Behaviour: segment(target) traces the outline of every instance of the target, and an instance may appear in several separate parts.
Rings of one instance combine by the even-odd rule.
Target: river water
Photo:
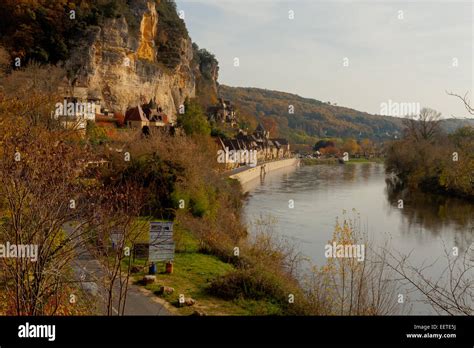
[[[323,265],[326,261],[323,247],[331,240],[337,218],[350,217],[359,221],[363,230],[373,242],[376,250],[378,246],[387,248],[396,255],[410,255],[409,260],[412,265],[417,266],[434,262],[433,266],[426,270],[428,277],[439,277],[444,269],[445,251],[457,247],[461,256],[474,241],[474,204],[466,201],[449,197],[409,192],[392,192],[387,184],[384,165],[375,163],[360,163],[341,165],[320,165],[283,168],[268,174],[262,182],[259,178],[244,185],[244,189],[250,191],[244,207],[244,216],[250,228],[257,219],[270,217],[275,220],[274,230],[294,243],[304,255],[308,256],[314,264]],[[431,307],[419,302],[421,295],[410,294],[406,296],[412,301],[410,314],[433,314]],[[399,199],[403,200],[403,208],[399,208]],[[294,208],[290,208],[291,200]]]

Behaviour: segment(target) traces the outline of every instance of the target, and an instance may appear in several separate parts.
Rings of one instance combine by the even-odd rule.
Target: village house
[[[105,117],[110,115],[109,111],[102,105],[100,94],[99,92],[91,90],[84,84],[79,84],[72,86],[70,86],[64,81],[62,86],[59,87],[59,91],[64,96],[62,102],[58,102],[55,106],[54,114],[54,118],[59,119],[64,127],[69,128],[73,128],[79,130],[85,130],[87,125],[87,121],[95,121],[97,116]]]
[[[218,138],[218,143],[222,150],[235,153],[240,153],[253,151],[256,152],[256,158],[258,163],[287,158],[291,157],[290,147],[289,143],[286,139],[280,138],[271,139],[270,134],[260,123],[252,134],[248,134],[241,130],[240,130],[235,139],[226,139]],[[242,161],[239,163],[226,162],[226,169],[232,169],[247,164]],[[238,155],[237,158],[247,158],[243,155]]]
[[[228,123],[233,127],[237,125],[237,114],[234,105],[228,100],[224,100],[223,98],[219,98],[219,100],[217,104],[208,108],[207,113],[209,121],[219,123]]]
[[[162,108],[157,105],[155,100],[153,99],[147,104],[139,105],[133,108],[129,108],[126,112],[124,121],[127,126],[133,128],[139,128],[144,129],[144,127],[164,127],[169,125],[169,119],[167,115],[163,112]]]

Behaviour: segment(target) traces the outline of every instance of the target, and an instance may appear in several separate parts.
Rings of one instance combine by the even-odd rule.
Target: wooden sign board
[[[119,230],[120,229],[112,229],[114,230],[110,231],[110,237],[111,245],[112,249],[116,250],[120,249],[123,245],[124,241],[124,232]]]
[[[175,246],[173,242],[172,244],[152,245],[150,245],[149,250],[149,260],[152,261],[170,261],[174,260]]]
[[[112,230],[110,234],[110,238],[112,242],[116,245],[123,243],[124,238],[124,234],[122,231],[116,230]]]
[[[150,230],[149,234],[150,238],[150,244],[158,244],[169,243],[173,242],[173,222],[150,222]]]
[[[170,261],[174,259],[175,247],[173,236],[173,222],[150,222],[150,234],[149,257],[149,261]]]
[[[133,249],[133,254],[135,260],[135,258],[142,259],[148,259],[149,253],[149,243],[135,243]]]

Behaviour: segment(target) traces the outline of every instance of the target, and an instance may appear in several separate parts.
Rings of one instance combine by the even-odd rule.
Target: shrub
[[[278,302],[284,300],[286,296],[279,279],[272,274],[261,269],[253,268],[249,269],[238,269],[218,278],[212,282],[208,290],[212,294],[227,300],[231,300],[240,298],[260,300],[261,299],[272,299]]]
[[[198,217],[203,217],[210,209],[210,203],[209,198],[205,189],[205,188],[201,187],[193,193],[189,203],[193,216]]]
[[[103,127],[98,127],[95,123],[95,122],[88,121],[87,123],[86,130],[86,134],[91,144],[98,145],[96,144],[101,144],[107,141],[108,139],[106,131]]]
[[[192,100],[191,101],[187,100],[185,103],[185,112],[183,115],[179,115],[178,120],[178,125],[184,129],[186,135],[208,135],[212,132],[206,116],[203,111],[200,105],[196,101]]]

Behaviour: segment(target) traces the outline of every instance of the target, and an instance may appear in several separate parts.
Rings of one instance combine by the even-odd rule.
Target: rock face
[[[166,286],[162,286],[160,289],[160,293],[163,294],[167,295],[172,294],[175,290],[174,288]]]
[[[197,97],[199,102],[203,105],[208,106],[217,104],[218,88],[217,80],[218,78],[218,69],[219,71],[218,63],[214,56],[205,50],[200,49],[196,46],[194,46],[194,65],[196,80]]]
[[[210,76],[213,87],[216,91],[217,68],[201,64],[194,58],[196,51],[188,35],[178,37],[174,43],[178,57],[171,68],[162,63],[161,55],[167,52],[159,52],[157,45],[160,36],[170,37],[164,33],[160,33],[160,16],[157,10],[157,2],[150,0],[133,0],[129,6],[134,18],[108,18],[98,26],[88,27],[78,41],[66,63],[66,68],[78,86],[87,87],[89,94],[101,98],[103,105],[112,111],[125,113],[126,109],[154,98],[173,123],[176,119],[176,111],[187,97],[195,98],[197,81],[202,81],[201,66],[207,70],[205,74]]]

